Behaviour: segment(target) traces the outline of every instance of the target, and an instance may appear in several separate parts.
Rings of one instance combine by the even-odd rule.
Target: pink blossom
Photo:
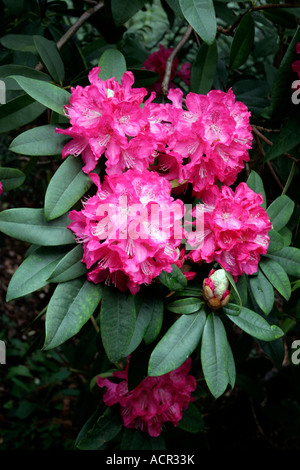
[[[104,182],[101,186],[98,175],[90,174],[99,189],[96,195],[87,199],[81,212],[71,211],[69,216],[72,221],[69,227],[76,235],[77,241],[83,243],[84,254],[83,261],[89,270],[88,279],[96,284],[105,280],[107,284],[112,280],[113,284],[124,292],[128,287],[133,294],[139,290],[141,284],[148,284],[164,270],[170,272],[174,263],[178,260],[179,254],[178,248],[183,237],[181,222],[184,212],[184,207],[182,201],[174,201],[171,195],[171,184],[156,173],[147,171],[129,170],[122,174],[106,175]]]
[[[159,50],[154,52],[150,54],[144,63],[143,68],[153,71],[158,73],[159,76],[157,82],[148,89],[150,90],[154,90],[158,95],[162,93],[161,85],[164,77],[166,66],[166,62],[173,50],[173,48],[165,48],[161,43],[159,46]],[[190,82],[190,70],[191,64],[189,63],[182,64],[181,68],[178,71],[179,64],[179,60],[176,56],[173,61],[172,66],[170,78],[169,88],[176,88],[173,81],[177,76],[183,80],[188,86]]]
[[[292,65],[292,70],[297,73],[298,73],[298,77],[300,78],[300,60],[295,61]],[[296,47],[296,51],[299,55],[300,53],[300,41],[299,43],[297,43]]]
[[[204,229],[201,233],[201,240],[197,231],[189,232],[189,244],[195,248],[190,254],[190,258],[195,262],[200,262],[204,260],[208,262],[217,261],[223,268],[234,276],[244,274],[254,274],[257,270],[257,265],[260,259],[260,255],[267,252],[269,241],[268,233],[272,227],[266,212],[261,206],[263,200],[261,195],[254,192],[244,183],[240,183],[234,191],[224,184],[220,191],[216,185],[202,193],[203,204],[199,208],[204,211]]]
[[[147,376],[137,387],[132,390],[128,391],[128,363],[124,370],[114,372],[113,377],[120,380],[117,382],[113,382],[106,378],[97,377],[97,383],[100,388],[106,387],[106,391],[103,396],[104,403],[108,406],[112,406],[118,403],[125,427],[130,428],[137,428],[153,437],[158,437],[163,429],[164,423],[170,422],[176,427],[182,418],[182,411],[188,408],[190,401],[194,401],[190,394],[196,389],[196,380],[194,376],[188,374],[191,367],[191,360],[189,357],[180,367],[166,374],[159,376]]]
[[[1,181],[0,184],[0,196],[3,192],[3,186]]]

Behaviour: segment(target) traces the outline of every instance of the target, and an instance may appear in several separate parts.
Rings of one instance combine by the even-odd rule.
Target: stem
[[[93,315],[90,317],[90,318],[93,325],[97,333],[97,335],[100,331],[100,330],[99,326],[98,326],[96,321]]]
[[[253,133],[270,146],[273,146],[273,142],[271,141],[266,137],[258,130],[258,126],[252,125],[252,127]],[[294,157],[288,153],[282,153],[282,155],[288,158],[292,161],[299,164],[300,160]]]
[[[162,83],[162,90],[164,95],[168,95],[169,84],[171,76],[172,69],[172,65],[175,58],[180,49],[181,49],[188,40],[193,30],[193,29],[189,24],[188,26],[185,33],[180,41],[174,49],[168,58],[166,63],[166,67],[164,77]]]
[[[284,188],[273,167],[269,161],[267,162],[266,162],[269,169],[273,177],[281,190],[282,192]],[[255,133],[255,139],[257,143],[259,149],[264,158],[265,156],[265,152],[262,146],[259,136]]]

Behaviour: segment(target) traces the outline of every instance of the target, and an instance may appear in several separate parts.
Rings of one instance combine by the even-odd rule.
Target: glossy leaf
[[[96,450],[104,445],[116,436],[120,431],[122,427],[122,422],[120,417],[111,407],[106,407],[104,412],[100,416],[97,410],[84,425],[76,439],[75,446],[80,450]]]
[[[217,68],[218,58],[218,52],[216,42],[209,46],[205,42],[201,45],[191,69],[191,76],[190,91],[196,93],[201,94],[205,94],[209,92],[212,87],[216,72]]]
[[[53,221],[47,222],[45,219],[43,209],[27,208],[14,208],[0,212],[0,231],[13,238],[41,246],[55,246],[75,243],[74,237],[71,231],[67,229],[67,226],[70,222],[67,215],[59,218]]]
[[[177,319],[158,343],[151,354],[148,369],[148,375],[153,376],[160,376],[177,368],[187,359],[197,346],[201,338],[202,333],[206,317],[203,308],[202,310],[190,315],[184,315]]]
[[[46,314],[46,336],[43,349],[47,350],[59,346],[79,332],[82,327],[90,318],[99,304],[102,294],[102,286],[98,284],[93,284],[83,277],[59,284],[58,284],[49,302]]]
[[[270,147],[265,156],[264,161],[265,162],[269,161],[278,157],[284,153],[289,151],[296,147],[300,144],[300,132],[299,134],[300,121],[297,119],[289,119],[283,127],[274,142],[272,147]]]
[[[103,346],[110,361],[115,362],[122,358],[124,356],[129,345],[134,332],[136,321],[136,312],[134,298],[131,294],[128,295],[119,291],[118,289],[110,288],[105,286],[104,288],[100,314],[100,328]]]
[[[174,313],[183,314],[190,314],[200,310],[201,309],[203,305],[203,301],[201,299],[190,297],[192,298],[187,298],[176,300],[166,305],[166,308],[170,311]]]
[[[255,301],[262,311],[267,315],[271,312],[274,304],[274,290],[272,286],[261,271],[258,269],[257,275],[252,275],[254,276],[249,277],[249,286]]]
[[[255,29],[254,21],[252,17],[251,13],[249,13],[243,17],[235,32],[231,46],[230,53],[230,57],[229,64],[230,68],[238,68],[244,64],[248,57],[250,53],[253,46],[254,41]]]
[[[175,291],[183,288],[187,286],[187,280],[183,273],[181,271],[176,265],[172,265],[172,271],[173,272],[169,273],[165,271],[162,271],[158,278],[161,283],[167,287],[172,291],[174,290]]]
[[[48,185],[45,196],[45,218],[48,220],[52,220],[57,218],[66,213],[86,192],[91,186],[93,182],[82,170],[82,165],[80,160],[73,156],[69,156],[60,166],[54,174]]]
[[[38,70],[34,70],[36,69],[23,65],[13,64],[7,64],[5,65],[1,65],[0,68],[0,77],[4,77],[2,78],[8,77],[12,75],[20,75],[26,77],[49,82],[51,81],[51,77],[47,74]]]
[[[277,291],[287,300],[289,300],[291,295],[291,285],[288,276],[282,266],[275,261],[268,259],[261,260],[259,265],[261,269],[267,278]]]
[[[138,450],[165,450],[166,448],[164,440],[162,434],[156,437],[152,437],[147,433],[143,432],[138,429],[133,429],[125,428],[122,437],[120,448],[122,450],[130,451],[131,450],[137,451]]]
[[[117,26],[121,26],[131,18],[136,13],[143,7],[147,0],[111,0],[111,8],[114,21]]]
[[[291,276],[300,277],[300,249],[293,247],[285,247],[278,252],[267,253],[266,257],[275,261],[281,265],[287,274]]]
[[[253,170],[251,170],[250,174],[246,182],[249,187],[257,194],[261,194],[263,198],[263,202],[261,205],[265,210],[267,206],[266,201],[266,196],[263,182],[261,178],[258,173]]]
[[[83,254],[83,247],[79,244],[72,249],[61,259],[52,272],[48,280],[50,282],[58,283],[62,282],[66,282],[70,280],[75,279],[87,273],[86,265],[82,262]]]
[[[197,33],[200,37],[206,44],[211,45],[215,41],[216,33],[216,19],[214,7],[212,0],[179,0],[179,4],[181,9],[184,16],[187,21]]]
[[[126,62],[124,57],[122,53],[116,49],[106,49],[100,58],[99,65],[101,68],[99,76],[102,80],[106,80],[112,78],[114,78],[120,82],[123,75],[126,71]]]
[[[268,235],[270,238],[267,253],[270,253],[275,252],[281,250],[284,246],[284,240],[283,238],[276,230],[272,229],[268,232]]]
[[[43,63],[48,71],[55,81],[59,83],[64,81],[64,65],[57,48],[56,43],[47,39],[42,36],[33,36],[34,44],[39,55]]]
[[[31,254],[26,258],[15,272],[10,281],[7,292],[6,300],[9,301],[24,296],[37,290],[43,287],[49,283],[48,278],[58,263],[62,258],[66,252],[66,247],[39,247]]]
[[[22,185],[25,180],[26,177],[24,173],[16,168],[0,167],[0,180],[2,184],[3,188],[3,191],[9,191],[13,189],[17,188]]]
[[[151,318],[147,328],[144,335],[144,340],[146,344],[152,343],[156,339],[159,334],[161,330],[163,320],[164,308],[163,301],[159,297],[155,297],[157,298],[152,299],[151,306]]]
[[[33,41],[33,37],[31,35],[15,34],[8,34],[6,35],[1,37],[0,40],[0,44],[8,49],[18,51],[36,53],[36,49]]]
[[[208,387],[212,394],[216,398],[223,394],[227,387],[229,381],[228,372],[228,343],[225,329],[221,319],[213,313],[210,313],[207,317],[203,331],[201,347],[201,361],[204,377]]]
[[[227,317],[240,328],[247,333],[255,338],[260,339],[264,341],[272,341],[279,338],[283,335],[283,331],[276,325],[271,325],[261,316],[255,312],[243,306],[238,316],[226,313]]]
[[[63,110],[64,105],[69,104],[70,98],[70,93],[63,89],[53,84],[42,81],[20,76],[13,75],[11,78],[15,79],[19,85],[23,88],[25,92],[35,100],[43,105],[59,114],[64,115]]]
[[[48,124],[30,129],[18,135],[10,144],[9,150],[23,155],[40,156],[44,156],[61,154],[62,149],[64,145],[69,139],[69,137],[55,132],[56,126]]]
[[[205,429],[205,424],[202,415],[196,406],[193,402],[190,402],[190,403],[187,409],[182,411],[184,412],[182,414],[182,418],[179,422],[179,428],[183,429],[185,431],[192,433],[197,433]]]
[[[289,221],[294,209],[295,204],[289,197],[285,195],[281,195],[274,200],[267,209],[267,213],[272,224],[274,229],[277,231],[281,230]]]
[[[2,133],[11,131],[27,124],[34,120],[44,112],[46,108],[39,103],[35,102],[30,96],[25,95],[21,95],[4,104],[0,106],[0,132]]]
[[[234,388],[236,379],[236,369],[234,357],[229,343],[227,344],[228,362],[228,377],[229,383],[232,388]]]

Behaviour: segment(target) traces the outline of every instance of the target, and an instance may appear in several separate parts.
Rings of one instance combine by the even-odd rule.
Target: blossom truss
[[[248,187],[246,183],[240,183],[234,191],[227,186],[222,186],[220,190],[216,185],[202,194],[202,205],[197,205],[194,211],[194,215],[197,219],[197,212],[204,216],[204,231],[199,232],[189,232],[188,241],[194,249],[190,253],[190,258],[195,262],[205,261],[209,263],[215,260],[227,271],[236,277],[244,273],[249,274],[256,273],[261,254],[266,254],[270,238],[268,233],[271,229],[272,225],[265,210],[261,206],[263,199],[261,195],[257,194]]]
[[[184,237],[184,233],[181,222],[185,209],[182,201],[175,201],[171,196],[171,184],[165,179],[154,172],[140,172],[136,170],[129,170],[121,175],[106,175],[104,183],[100,183],[99,177],[95,174],[90,174],[98,188],[96,195],[85,200],[83,209],[79,211],[71,211],[69,216],[72,221],[69,227],[76,235],[77,241],[82,243],[84,252],[83,261],[89,270],[88,279],[95,283],[110,281],[122,291],[129,288],[132,293],[136,293],[139,289],[141,284],[148,284],[163,271],[171,272],[173,264],[180,261],[180,252],[179,247]]]
[[[182,418],[182,411],[186,409],[192,400],[191,394],[196,388],[196,381],[195,377],[189,374],[191,366],[191,358],[188,358],[180,367],[170,372],[160,376],[148,376],[140,382],[138,386],[132,390],[128,392],[128,363],[124,370],[114,372],[113,377],[120,380],[116,383],[106,378],[97,377],[97,383],[100,388],[107,387],[103,397],[104,403],[108,406],[119,404],[125,428],[137,428],[153,437],[159,436],[165,423],[170,422],[176,427]]]

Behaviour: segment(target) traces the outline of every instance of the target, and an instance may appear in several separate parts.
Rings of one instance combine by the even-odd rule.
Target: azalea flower
[[[170,422],[176,427],[182,418],[182,411],[188,408],[189,403],[194,400],[190,395],[196,388],[196,380],[194,376],[188,374],[191,367],[191,358],[188,358],[180,367],[170,372],[160,376],[148,376],[140,382],[138,386],[132,390],[128,391],[128,363],[125,370],[113,372],[114,381],[98,376],[97,381],[97,385],[101,388],[106,387],[106,391],[103,396],[104,403],[108,406],[119,404],[121,413],[125,427],[135,429],[137,428],[153,437],[159,436],[165,423]],[[119,379],[117,383],[115,379]]]
[[[206,261],[209,263],[215,260],[227,271],[235,277],[244,274],[252,274],[257,271],[257,267],[261,254],[266,254],[269,242],[268,232],[272,229],[272,225],[265,210],[261,206],[263,200],[261,195],[257,194],[248,187],[246,183],[240,183],[234,192],[230,187],[223,185],[220,190],[216,184],[202,194],[203,204],[199,204],[194,210],[194,214],[197,218],[197,209],[204,217],[204,229],[200,234],[196,231],[188,233],[188,241],[193,248],[189,255],[194,262]]]

